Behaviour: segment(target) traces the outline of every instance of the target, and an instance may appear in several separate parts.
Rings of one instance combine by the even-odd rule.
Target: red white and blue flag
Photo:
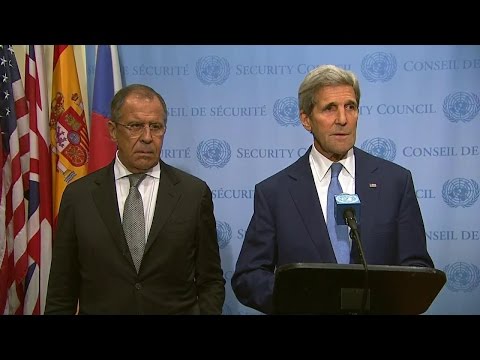
[[[43,59],[43,45],[27,45],[25,63],[25,91],[28,104],[30,123],[30,162],[28,216],[28,245],[27,249],[28,259],[28,269],[25,281],[25,295],[24,314],[40,315],[44,313],[47,287],[51,261],[52,241],[52,180],[48,107]]]
[[[25,291],[24,285],[28,267],[28,260],[27,247],[28,239],[26,217],[25,195],[28,190],[29,156],[29,119],[28,108],[24,90],[12,45],[0,45],[0,119],[1,137],[0,166],[1,170],[0,187],[0,314],[23,314],[24,307]]]
[[[111,140],[108,129],[108,122],[111,117],[110,107],[112,99],[116,92],[121,89],[122,85],[118,54],[116,45],[98,45],[96,53],[96,61],[92,107],[90,134],[88,171],[90,173],[110,163],[114,158],[116,150],[116,144]]]

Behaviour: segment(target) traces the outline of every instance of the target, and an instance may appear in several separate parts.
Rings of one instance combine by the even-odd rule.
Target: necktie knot
[[[142,181],[143,181],[146,176],[146,174],[140,173],[138,174],[132,174],[128,175],[128,176],[130,183],[130,187],[138,187]]]
[[[342,164],[338,162],[333,162],[331,166],[331,178],[338,178],[339,174],[341,171],[343,167],[343,165]]]

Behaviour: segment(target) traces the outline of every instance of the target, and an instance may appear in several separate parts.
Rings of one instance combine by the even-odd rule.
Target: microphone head
[[[343,193],[335,196],[335,208],[334,212],[337,225],[346,225],[345,216],[345,212],[347,209],[351,209],[356,220],[356,224],[360,224],[360,200],[358,194],[351,194]]]

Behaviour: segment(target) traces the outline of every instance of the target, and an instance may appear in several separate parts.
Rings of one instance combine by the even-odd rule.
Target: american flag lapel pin
[[[369,187],[372,188],[376,188],[377,186],[377,184],[375,183],[369,183]]]

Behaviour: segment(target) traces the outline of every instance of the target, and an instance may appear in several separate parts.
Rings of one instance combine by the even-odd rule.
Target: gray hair
[[[357,105],[360,105],[360,87],[359,82],[356,76],[353,72],[345,70],[334,65],[321,65],[310,71],[300,85],[298,93],[299,110],[310,116],[315,105],[315,96],[318,90],[326,86],[349,85],[353,87],[356,97]]]
[[[124,104],[126,97],[131,94],[134,93],[138,95],[142,98],[147,98],[152,99],[153,97],[157,97],[162,105],[163,109],[165,113],[165,118],[164,120],[166,126],[167,122],[167,109],[165,101],[162,96],[158,93],[152,88],[146,85],[140,84],[132,84],[122,88],[117,92],[112,100],[111,105],[111,119],[113,122],[117,122],[121,116],[122,108]]]

